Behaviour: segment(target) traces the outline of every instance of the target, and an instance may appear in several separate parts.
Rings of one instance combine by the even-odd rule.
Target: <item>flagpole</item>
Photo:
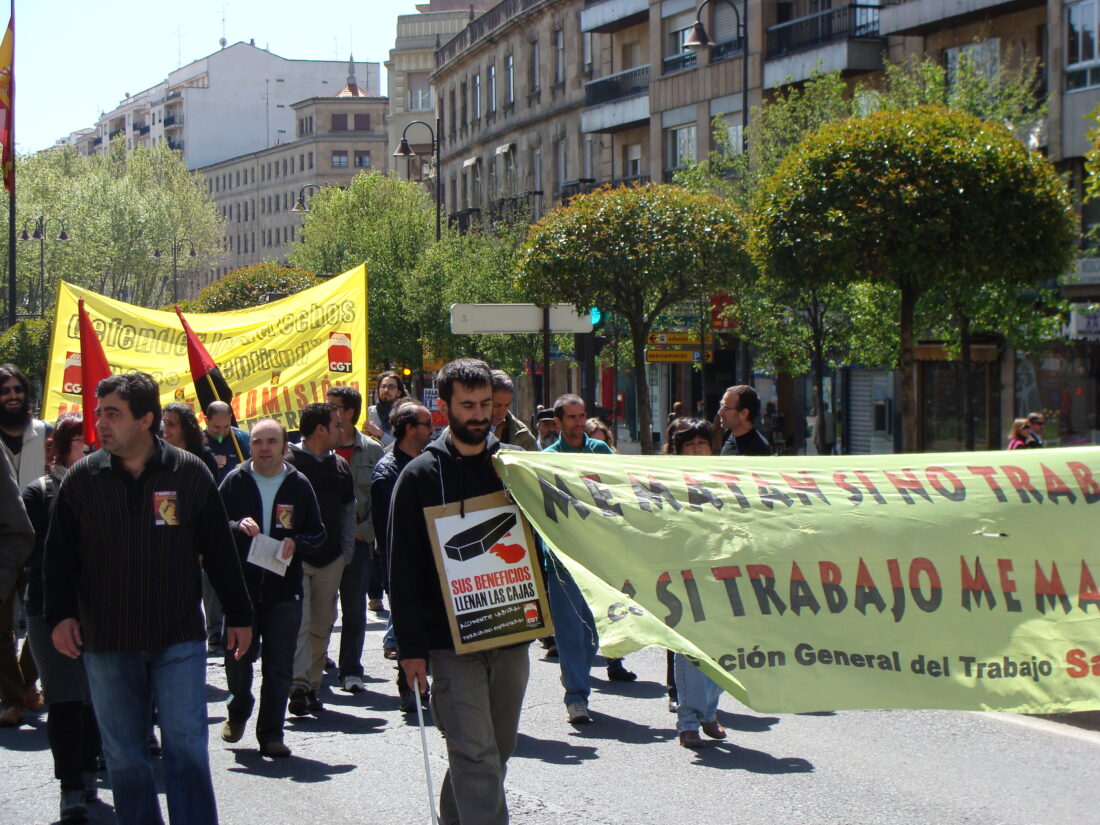
[[[3,147],[6,153],[10,152],[11,162],[11,185],[9,195],[8,233],[8,324],[9,328],[16,324],[16,192],[15,171],[16,158],[14,148],[14,113],[15,93],[14,70],[14,10],[15,0],[11,0],[9,25],[12,29],[12,44],[9,100],[10,108],[8,114],[8,133],[7,140],[12,145]]]

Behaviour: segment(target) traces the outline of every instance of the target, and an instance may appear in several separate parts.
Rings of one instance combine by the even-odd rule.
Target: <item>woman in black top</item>
[[[82,458],[84,453],[83,418],[80,413],[70,413],[60,417],[47,444],[48,474],[28,484],[21,495],[35,532],[35,547],[26,565],[29,580],[26,603],[28,636],[33,656],[40,675],[47,712],[47,734],[54,761],[55,776],[61,783],[60,822],[86,822],[85,803],[97,800],[95,780],[100,741],[82,660],[69,658],[56,650],[52,644],[50,629],[43,617],[42,559],[49,518],[58,488],[69,467]]]

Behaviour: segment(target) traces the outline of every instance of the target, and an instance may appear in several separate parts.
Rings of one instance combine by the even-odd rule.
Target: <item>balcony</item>
[[[183,115],[178,114],[167,115],[163,120],[163,126],[167,129],[169,128],[182,127],[183,123]]]
[[[173,100],[182,97],[182,91],[176,90],[166,94],[164,100],[167,101]]]
[[[586,108],[581,114],[581,130],[586,133],[606,133],[620,131],[649,118],[649,95],[650,75],[649,66],[642,66],[585,83]]]
[[[148,124],[135,124],[134,128],[136,132],[141,135],[148,135],[152,127]]]
[[[449,225],[457,230],[460,234],[465,234],[472,229],[479,227],[481,223],[481,210],[478,208],[469,208],[449,215]]]
[[[662,74],[668,74],[696,67],[697,62],[697,57],[695,53],[690,51],[685,51],[676,55],[665,57],[662,60]]]
[[[529,194],[490,200],[488,214],[490,222],[494,224],[501,222],[508,223],[529,223],[531,218],[531,207]]]
[[[174,140],[168,139],[168,145],[171,150],[178,151],[182,152],[184,148],[184,142],[181,140]]]
[[[743,56],[744,52],[744,37],[738,37],[737,39],[716,44],[711,50],[710,63],[714,63],[733,58]]]
[[[771,88],[807,80],[815,70],[825,73],[836,71],[849,74],[881,70],[886,40],[879,32],[879,6],[853,4],[834,8],[768,28],[766,32],[766,60],[764,74],[764,88]]]
[[[648,18],[649,0],[585,0],[585,6],[581,14],[581,32],[611,33],[643,22]]]
[[[558,198],[562,206],[567,205],[572,198],[582,194],[586,194],[595,188],[595,178],[582,178],[578,180],[563,182],[558,193]]]
[[[884,36],[892,34],[903,35],[924,35],[947,26],[958,26],[988,18],[992,12],[1007,13],[1045,5],[1044,0],[888,0],[883,6],[880,15],[880,33]]]
[[[543,3],[547,0],[504,0],[474,20],[462,31],[435,52],[435,66],[437,71],[467,49],[488,38],[500,29],[505,27],[523,13]]]
[[[108,140],[114,140],[115,138],[126,134],[126,130],[124,126],[110,131],[108,135]]]
[[[91,140],[91,146],[96,147],[102,145],[103,140],[102,136],[97,136]]]

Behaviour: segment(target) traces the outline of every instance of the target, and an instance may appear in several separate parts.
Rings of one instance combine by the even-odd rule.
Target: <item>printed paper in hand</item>
[[[282,541],[263,534],[259,534],[253,537],[248,556],[247,561],[280,576],[285,576],[290,560],[281,557]]]

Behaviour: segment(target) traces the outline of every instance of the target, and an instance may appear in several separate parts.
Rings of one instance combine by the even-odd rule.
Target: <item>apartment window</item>
[[[282,158],[282,171],[284,178],[288,172],[288,162],[286,158]]]
[[[481,204],[481,162],[474,164],[471,168],[471,200],[470,204],[471,208],[480,208]]]
[[[696,126],[692,124],[666,130],[666,170],[671,172],[685,167],[695,161],[696,149]]]
[[[407,78],[409,100],[408,107],[409,111],[430,111],[433,107],[433,101],[432,90],[428,82],[428,73],[408,73]]]
[[[314,169],[313,155],[312,151],[307,154],[308,160],[308,169]]]
[[[554,80],[555,84],[562,84],[565,80],[565,38],[564,31],[560,29],[553,32],[553,39],[555,58],[555,63]]]
[[[565,139],[555,141],[555,153],[559,187],[568,180],[567,167],[567,149]]]
[[[370,155],[370,151],[364,151],[356,150],[354,153],[354,164],[355,168],[364,169],[369,169],[371,165]]]
[[[461,127],[466,127],[469,121],[468,114],[468,90],[467,83],[465,80],[460,83],[459,89],[460,107],[460,118],[459,123]]]
[[[625,178],[633,178],[641,176],[641,144],[628,144],[623,147],[623,159],[622,176]]]
[[[972,73],[991,79],[997,74],[1000,68],[1000,38],[992,38],[969,44],[944,50],[948,86],[952,86],[957,82],[960,69],[964,62]]]
[[[371,127],[370,124],[370,113],[354,114],[354,127],[355,131],[364,132],[369,132]]]
[[[335,132],[344,131],[348,131],[348,119],[347,114],[331,114],[331,126],[330,131]]]
[[[331,164],[332,168],[348,168],[348,152],[345,150],[333,150],[331,153]]]
[[[516,186],[516,178],[515,155],[514,151],[510,151],[504,154],[504,175],[503,184],[508,195],[515,195],[517,191]]]
[[[514,56],[511,54],[506,55],[504,63],[505,67],[505,104],[514,104],[515,99],[514,88]]]
[[[476,74],[472,77],[471,84],[472,121],[480,121],[481,113],[481,93],[480,74]]]
[[[689,68],[696,65],[696,57],[694,53],[685,49],[683,45],[693,27],[694,12],[687,12],[668,18],[666,22],[666,31],[665,48],[662,69],[665,73]]]
[[[529,94],[534,94],[540,90],[540,54],[539,41],[536,39],[531,45],[529,60]]]
[[[235,172],[235,181],[236,181],[235,185],[239,187],[241,184],[241,178],[240,171]]]
[[[741,154],[743,150],[743,126],[740,112],[735,115],[727,116],[724,119],[730,154]]]
[[[289,159],[289,171],[292,175],[295,171],[295,163],[294,158],[292,155]]]
[[[582,37],[582,71],[586,73],[591,73],[593,68],[592,45],[592,32],[583,32]]]
[[[486,90],[487,94],[486,111],[490,113],[495,112],[496,108],[496,70],[494,65],[487,66],[487,79]]]
[[[299,155],[298,162],[298,167],[299,171],[305,171],[305,157],[304,153]]]

